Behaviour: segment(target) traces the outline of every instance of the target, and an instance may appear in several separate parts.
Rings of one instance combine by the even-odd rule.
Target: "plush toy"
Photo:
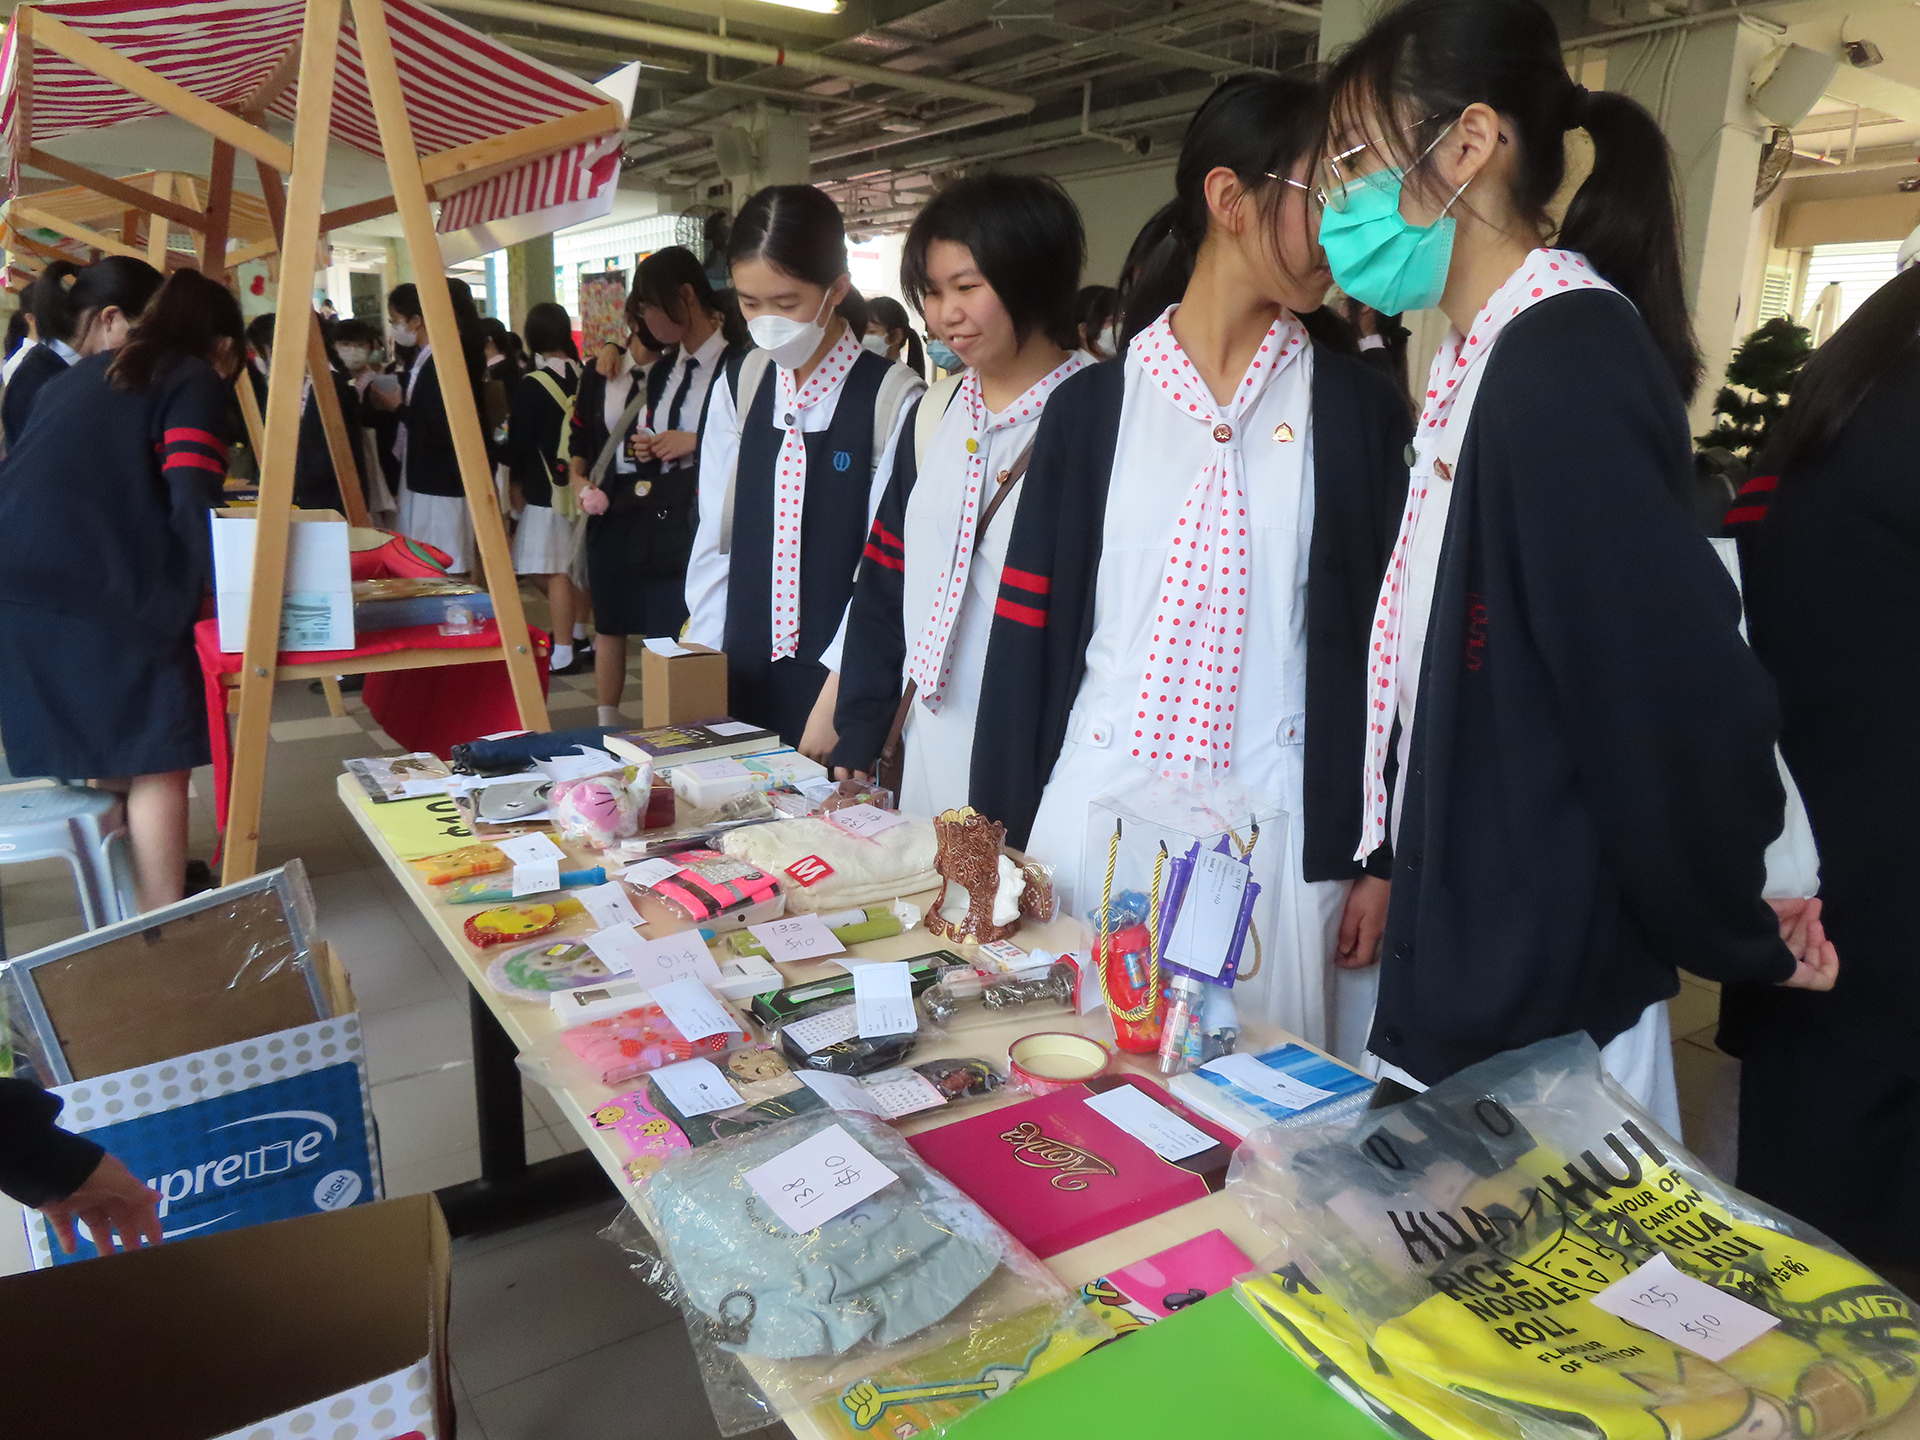
[[[632,789],[617,776],[599,776],[554,783],[548,790],[547,802],[553,824],[560,833],[600,852],[622,839],[639,833],[641,811]]]

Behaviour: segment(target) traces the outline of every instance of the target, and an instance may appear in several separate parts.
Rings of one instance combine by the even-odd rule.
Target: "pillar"
[[[517,333],[523,329],[527,311],[535,304],[553,302],[556,298],[553,236],[545,235],[511,246],[506,250],[508,326]]]

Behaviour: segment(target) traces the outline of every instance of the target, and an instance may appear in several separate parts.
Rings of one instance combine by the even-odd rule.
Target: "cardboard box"
[[[168,1244],[54,1272],[31,1272],[0,1279],[0,1351],[9,1357],[4,1430],[10,1440],[46,1440],[139,1435],[145,1440],[315,1440],[346,1434],[361,1440],[446,1440],[454,1434],[448,1331],[450,1284],[449,1238],[436,1199],[423,1195]]]
[[[648,647],[641,656],[641,695],[644,727],[682,725],[729,713],[726,656],[722,653],[700,645],[676,647],[683,653],[668,656]]]
[[[339,512],[294,510],[290,532],[279,647],[284,651],[328,651],[352,649],[355,645],[349,528]],[[258,512],[252,508],[215,510],[211,523],[219,638],[222,652],[235,653],[244,650]]]

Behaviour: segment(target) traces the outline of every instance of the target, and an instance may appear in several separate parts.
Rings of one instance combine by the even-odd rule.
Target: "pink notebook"
[[[1128,1076],[1107,1077],[919,1134],[909,1141],[918,1152],[1042,1259],[1222,1189],[1236,1140],[1231,1133],[1190,1111],[1151,1080]],[[1178,1162],[1168,1161],[1085,1104],[1089,1095],[1130,1084],[1219,1143]]]

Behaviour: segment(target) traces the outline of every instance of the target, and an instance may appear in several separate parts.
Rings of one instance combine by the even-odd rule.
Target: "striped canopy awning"
[[[458,177],[435,181],[442,234],[612,192],[625,128],[619,110],[600,89],[530,58],[414,0],[386,0],[385,7],[417,149],[424,159],[534,127],[599,114],[606,122],[602,133],[577,138],[594,127],[589,120],[546,153],[469,183]],[[297,82],[278,84],[295,66],[305,7],[302,0],[206,0],[202,3],[144,3],[140,0],[82,0],[34,6],[36,12],[225,110],[242,112],[265,97],[264,115],[292,122],[299,102]],[[0,52],[0,138],[7,146],[12,181],[28,149],[67,135],[155,117],[163,110],[42,43],[34,45],[29,106],[21,107],[23,60],[16,21],[10,20]],[[372,157],[384,154],[350,13],[341,32],[331,125],[334,140]],[[22,108],[30,110],[31,133],[24,133]]]

